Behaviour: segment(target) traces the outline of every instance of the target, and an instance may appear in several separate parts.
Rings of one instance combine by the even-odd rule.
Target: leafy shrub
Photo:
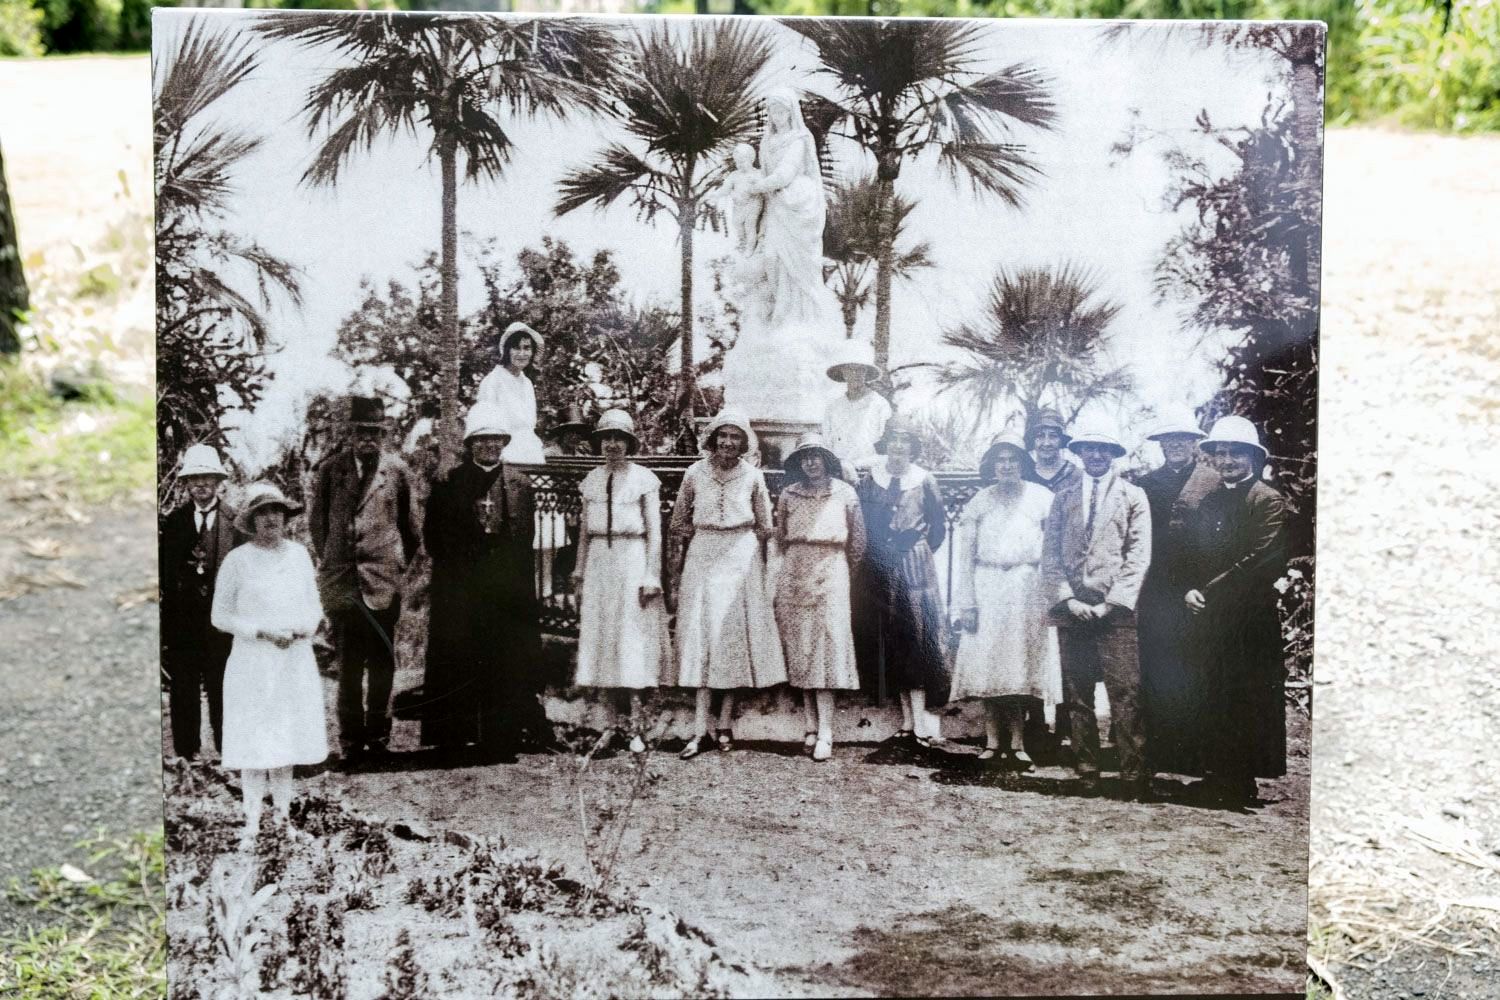
[[[41,27],[44,13],[28,0],[0,0],[0,56],[16,56],[31,57],[40,56],[44,51]]]

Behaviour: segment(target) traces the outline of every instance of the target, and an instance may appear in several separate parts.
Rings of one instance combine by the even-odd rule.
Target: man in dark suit
[[[390,702],[395,666],[395,636],[401,608],[401,588],[406,569],[420,542],[420,520],[414,506],[411,476],[403,460],[385,449],[387,426],[381,400],[354,396],[350,404],[351,447],[336,452],[318,467],[309,506],[308,525],[318,561],[319,589],[331,627],[338,663],[338,711],[341,751],[347,760],[367,750],[379,754],[386,752],[391,727]]]
[[[211,446],[200,444],[186,449],[177,478],[189,497],[162,519],[159,531],[159,555],[162,662],[168,685],[168,713],[174,754],[189,759],[199,754],[201,738],[201,697],[207,696],[211,729],[216,749],[222,747],[223,677],[232,642],[231,637],[213,628],[210,620],[217,570],[229,551],[244,540],[234,528],[235,512],[219,499],[219,488],[227,476],[217,453]]]
[[[1054,495],[1044,531],[1043,586],[1047,604],[1058,631],[1065,708],[1070,713],[1078,774],[1086,795],[1099,789],[1099,733],[1094,708],[1095,686],[1102,680],[1108,693],[1125,798],[1143,799],[1148,796],[1150,776],[1144,757],[1144,739],[1139,710],[1140,677],[1135,610],[1151,556],[1151,523],[1147,499],[1140,488],[1126,481],[1113,466],[1127,451],[1110,429],[1096,428],[1077,431],[1068,446],[1082,458],[1083,475]]]

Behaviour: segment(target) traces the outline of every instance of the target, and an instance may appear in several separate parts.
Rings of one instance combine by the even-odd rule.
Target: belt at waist
[[[590,540],[599,540],[609,538],[617,540],[622,539],[644,539],[648,536],[643,532],[612,531],[612,533],[598,532],[590,531],[589,536]]]
[[[801,545],[803,546],[824,547],[838,549],[843,549],[847,547],[847,541],[819,539],[805,539],[789,538],[784,540],[782,544],[786,547]]]
[[[976,565],[987,568],[998,569],[1004,571],[1022,567],[1038,567],[1040,562],[1034,561],[1024,561],[1007,563],[980,559],[976,559]]]
[[[755,526],[752,522],[746,524],[730,526],[708,525],[693,525],[693,531],[708,531],[728,533],[747,531],[753,530]]]

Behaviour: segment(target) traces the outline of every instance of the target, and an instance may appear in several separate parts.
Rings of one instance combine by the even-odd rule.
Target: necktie
[[[607,547],[612,547],[612,501],[613,473],[607,474],[606,489],[606,539]]]
[[[1101,479],[1090,477],[1089,487],[1089,503],[1086,522],[1085,533],[1086,537],[1091,539],[1097,507],[1098,498],[1100,491]]]
[[[197,521],[197,529],[200,539],[207,534],[209,526],[209,521],[212,509],[207,510],[195,510],[195,514]]]

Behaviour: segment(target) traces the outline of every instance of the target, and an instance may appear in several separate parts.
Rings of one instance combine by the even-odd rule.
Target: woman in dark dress
[[[465,429],[465,460],[434,486],[426,510],[423,539],[432,562],[430,615],[421,739],[428,745],[456,747],[472,744],[502,756],[524,747],[548,745],[552,736],[538,697],[542,687],[539,627],[534,587],[533,502],[529,478],[504,464],[500,458],[511,436],[500,409],[480,402],[469,412]]]
[[[862,577],[864,596],[871,610],[866,624],[874,634],[873,652],[880,694],[894,687],[900,694],[903,722],[897,738],[916,737],[924,746],[941,739],[938,720],[926,711],[948,701],[950,676],[944,648],[944,605],[933,553],[943,542],[946,533],[944,504],[932,475],[914,463],[921,447],[913,426],[899,416],[892,416],[875,450],[886,458],[857,488],[868,532],[868,549]]]
[[[1235,805],[1257,800],[1256,777],[1281,777],[1286,769],[1284,652],[1274,584],[1285,568],[1284,534],[1285,501],[1281,494],[1260,479],[1267,455],[1251,422],[1232,415],[1218,420],[1200,447],[1218,469],[1221,483],[1202,498],[1191,518],[1185,604],[1190,614],[1190,656],[1202,702],[1198,746],[1207,776],[1205,789],[1215,798]]]

